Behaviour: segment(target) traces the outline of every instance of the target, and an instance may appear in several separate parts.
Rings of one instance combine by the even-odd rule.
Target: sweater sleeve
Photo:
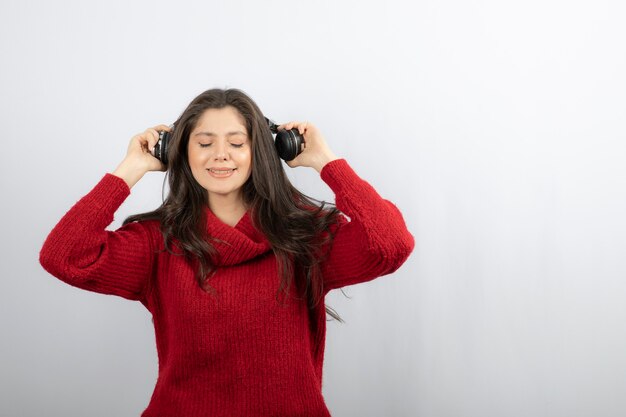
[[[122,179],[111,174],[106,174],[96,186],[70,209],[49,234],[40,252],[40,264],[50,273],[68,284],[87,290],[105,294],[110,294],[133,300],[143,300],[148,287],[154,255],[149,232],[143,223],[131,223],[113,232],[104,229],[113,221],[114,213],[130,193],[130,189]]]
[[[336,230],[331,248],[322,266],[325,287],[326,291],[370,280],[396,271],[405,261],[414,248],[414,240],[407,228],[400,212],[392,203],[380,197],[371,185],[359,177],[343,158],[329,163],[322,169],[321,177],[328,184],[335,194],[337,208],[349,218],[341,221]]]

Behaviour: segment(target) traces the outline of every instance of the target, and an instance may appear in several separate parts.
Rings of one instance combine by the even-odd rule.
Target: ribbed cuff
[[[91,202],[105,213],[114,213],[121,205],[130,194],[130,189],[124,180],[114,175],[107,173],[93,189],[83,198]]]
[[[350,166],[346,160],[342,158],[343,159],[336,159],[326,164],[320,173],[322,179],[330,188],[334,192],[336,196],[351,194],[355,192],[359,192],[360,187],[369,187],[369,185],[358,176]]]
[[[361,180],[350,166],[345,159],[337,159],[326,164],[322,169],[320,173],[321,178],[336,194],[343,192],[343,186],[351,184],[355,184],[356,180]]]

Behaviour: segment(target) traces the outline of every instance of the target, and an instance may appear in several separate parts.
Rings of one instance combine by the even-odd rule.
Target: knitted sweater
[[[322,371],[326,326],[324,303],[310,311],[303,299],[277,297],[280,280],[276,259],[267,240],[253,225],[247,213],[234,228],[222,222],[206,208],[208,234],[219,239],[217,271],[208,281],[215,292],[206,292],[198,285],[194,269],[184,257],[170,254],[165,249],[157,221],[134,222],[114,231],[106,231],[115,212],[131,192],[122,179],[107,173],[95,188],[74,205],[50,233],[40,253],[40,262],[51,274],[76,287],[104,294],[111,294],[139,301],[151,312],[154,324],[159,366],[158,377],[152,398],[142,417],[249,416],[330,416],[322,395]],[[337,208],[350,218],[338,227],[331,250],[322,267],[325,295],[330,290],[366,281],[395,271],[413,250],[414,242],[397,207],[380,197],[368,183],[358,177],[343,159],[326,164],[320,176],[335,192]]]

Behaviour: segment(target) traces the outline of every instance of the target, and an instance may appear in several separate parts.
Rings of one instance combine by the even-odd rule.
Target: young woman
[[[297,128],[304,138],[304,151],[287,165],[312,167],[336,194],[336,208],[318,204],[291,186],[273,144],[272,134],[258,106],[242,91],[212,89],[197,96],[177,120],[168,149],[168,167],[163,166],[151,153],[158,139],[158,130],[170,130],[163,124],[132,137],[126,157],[112,174],[108,174],[62,218],[47,238],[39,257],[44,268],[60,279],[79,288],[140,301],[153,315],[159,364],[158,378],[152,398],[142,416],[329,416],[322,394],[322,373],[327,313],[323,298],[331,290],[366,281],[395,271],[407,259],[415,243],[395,205],[381,198],[369,184],[357,176],[344,159],[337,159],[316,127],[307,122],[283,124],[280,129]],[[154,212],[131,216],[117,232],[105,230],[137,181],[147,172],[167,169],[170,191],[164,203]]]

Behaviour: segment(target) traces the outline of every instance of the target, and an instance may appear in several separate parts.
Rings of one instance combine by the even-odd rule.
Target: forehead
[[[240,131],[247,134],[246,124],[244,117],[240,114],[238,110],[231,106],[227,106],[219,109],[209,109],[205,110],[198,120],[193,132],[199,131],[220,134],[224,134],[230,132]]]

